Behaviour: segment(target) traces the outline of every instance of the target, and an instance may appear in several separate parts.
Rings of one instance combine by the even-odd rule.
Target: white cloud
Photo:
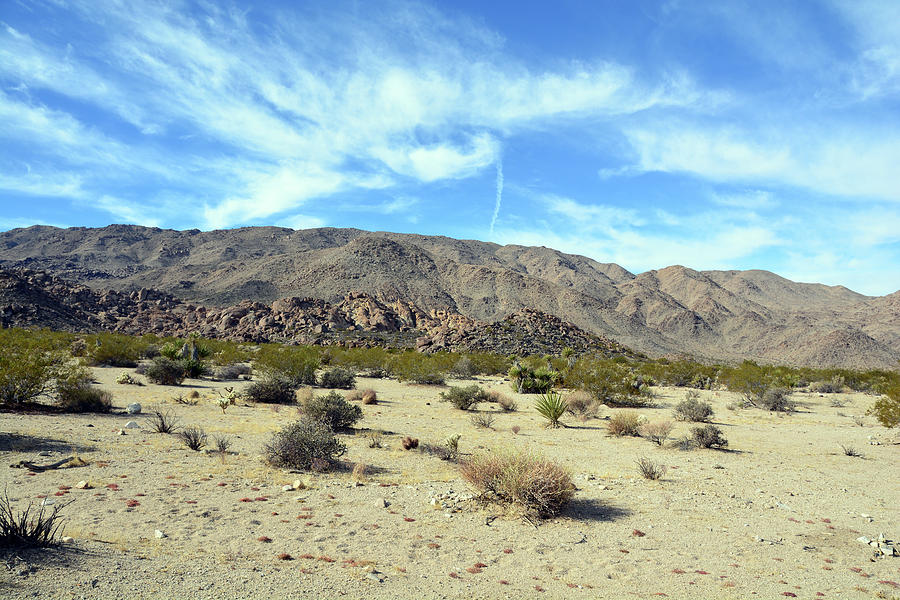
[[[82,176],[71,173],[52,173],[42,174],[30,172],[18,175],[12,175],[0,173],[0,189],[36,196],[75,198],[85,196],[82,187]]]
[[[755,210],[772,208],[778,205],[778,202],[770,191],[762,190],[744,190],[744,191],[728,193],[712,193],[711,198],[712,202],[719,205],[729,207],[751,209]]]
[[[444,179],[455,179],[468,177],[495,162],[499,154],[499,145],[490,134],[482,134],[472,138],[466,146],[460,147],[447,144],[440,144],[426,147],[416,146],[399,149],[383,147],[373,150],[373,155],[381,160],[394,172],[415,177],[424,182],[429,182]]]
[[[111,214],[118,219],[127,223],[139,224],[149,226],[158,226],[162,224],[157,217],[153,216],[155,211],[153,207],[106,195],[87,203],[94,207],[105,211]]]
[[[293,229],[304,229],[319,228],[325,226],[326,222],[320,218],[308,215],[300,214],[295,214],[278,221],[276,225],[281,227],[285,227]]]

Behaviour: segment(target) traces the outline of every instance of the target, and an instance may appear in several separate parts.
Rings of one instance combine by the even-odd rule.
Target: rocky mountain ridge
[[[298,230],[270,227],[254,227],[220,231],[178,231],[121,225],[93,229],[37,226],[0,233],[0,267],[41,269],[97,290],[111,289],[125,292],[154,287],[183,301],[209,307],[232,307],[246,301],[270,304],[284,297],[313,298],[335,305],[351,293],[360,292],[387,306],[407,302],[426,314],[442,310],[484,323],[496,322],[525,309],[536,310],[649,355],[690,354],[707,360],[728,361],[749,358],[768,362],[822,366],[897,368],[900,357],[900,294],[871,298],[839,286],[797,283],[765,271],[698,271],[676,265],[635,275],[617,265],[543,248],[496,244],[434,236],[328,228]]]

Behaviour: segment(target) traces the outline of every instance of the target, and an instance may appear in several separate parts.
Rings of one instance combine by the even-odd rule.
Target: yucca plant
[[[561,427],[560,419],[568,408],[568,404],[559,393],[553,391],[549,391],[540,395],[536,403],[536,410],[544,417],[548,420],[547,426],[553,428]]]

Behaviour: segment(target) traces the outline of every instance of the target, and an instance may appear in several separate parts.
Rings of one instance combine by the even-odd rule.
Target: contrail
[[[504,181],[502,162],[502,160],[498,160],[497,165],[496,188],[496,200],[493,215],[490,224],[490,234],[493,236],[495,224],[497,220],[501,206],[502,196]]]

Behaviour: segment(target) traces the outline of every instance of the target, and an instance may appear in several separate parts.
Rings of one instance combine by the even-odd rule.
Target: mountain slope
[[[743,358],[818,366],[895,367],[900,356],[900,300],[895,297],[870,298],[843,288],[793,282],[766,271],[696,271],[678,265],[635,275],[618,266],[541,247],[501,246],[491,243],[434,236],[326,228],[304,230],[263,227],[208,232],[164,230],[117,224],[99,229],[35,227],[0,233],[0,266],[42,269],[94,288],[125,291],[155,287],[186,301],[221,307],[247,300],[268,303],[283,297],[308,297],[336,303],[352,292],[364,293],[383,303],[407,302],[425,311],[444,310],[489,323],[525,309],[538,310],[651,355],[688,353],[705,359],[736,360]]]

